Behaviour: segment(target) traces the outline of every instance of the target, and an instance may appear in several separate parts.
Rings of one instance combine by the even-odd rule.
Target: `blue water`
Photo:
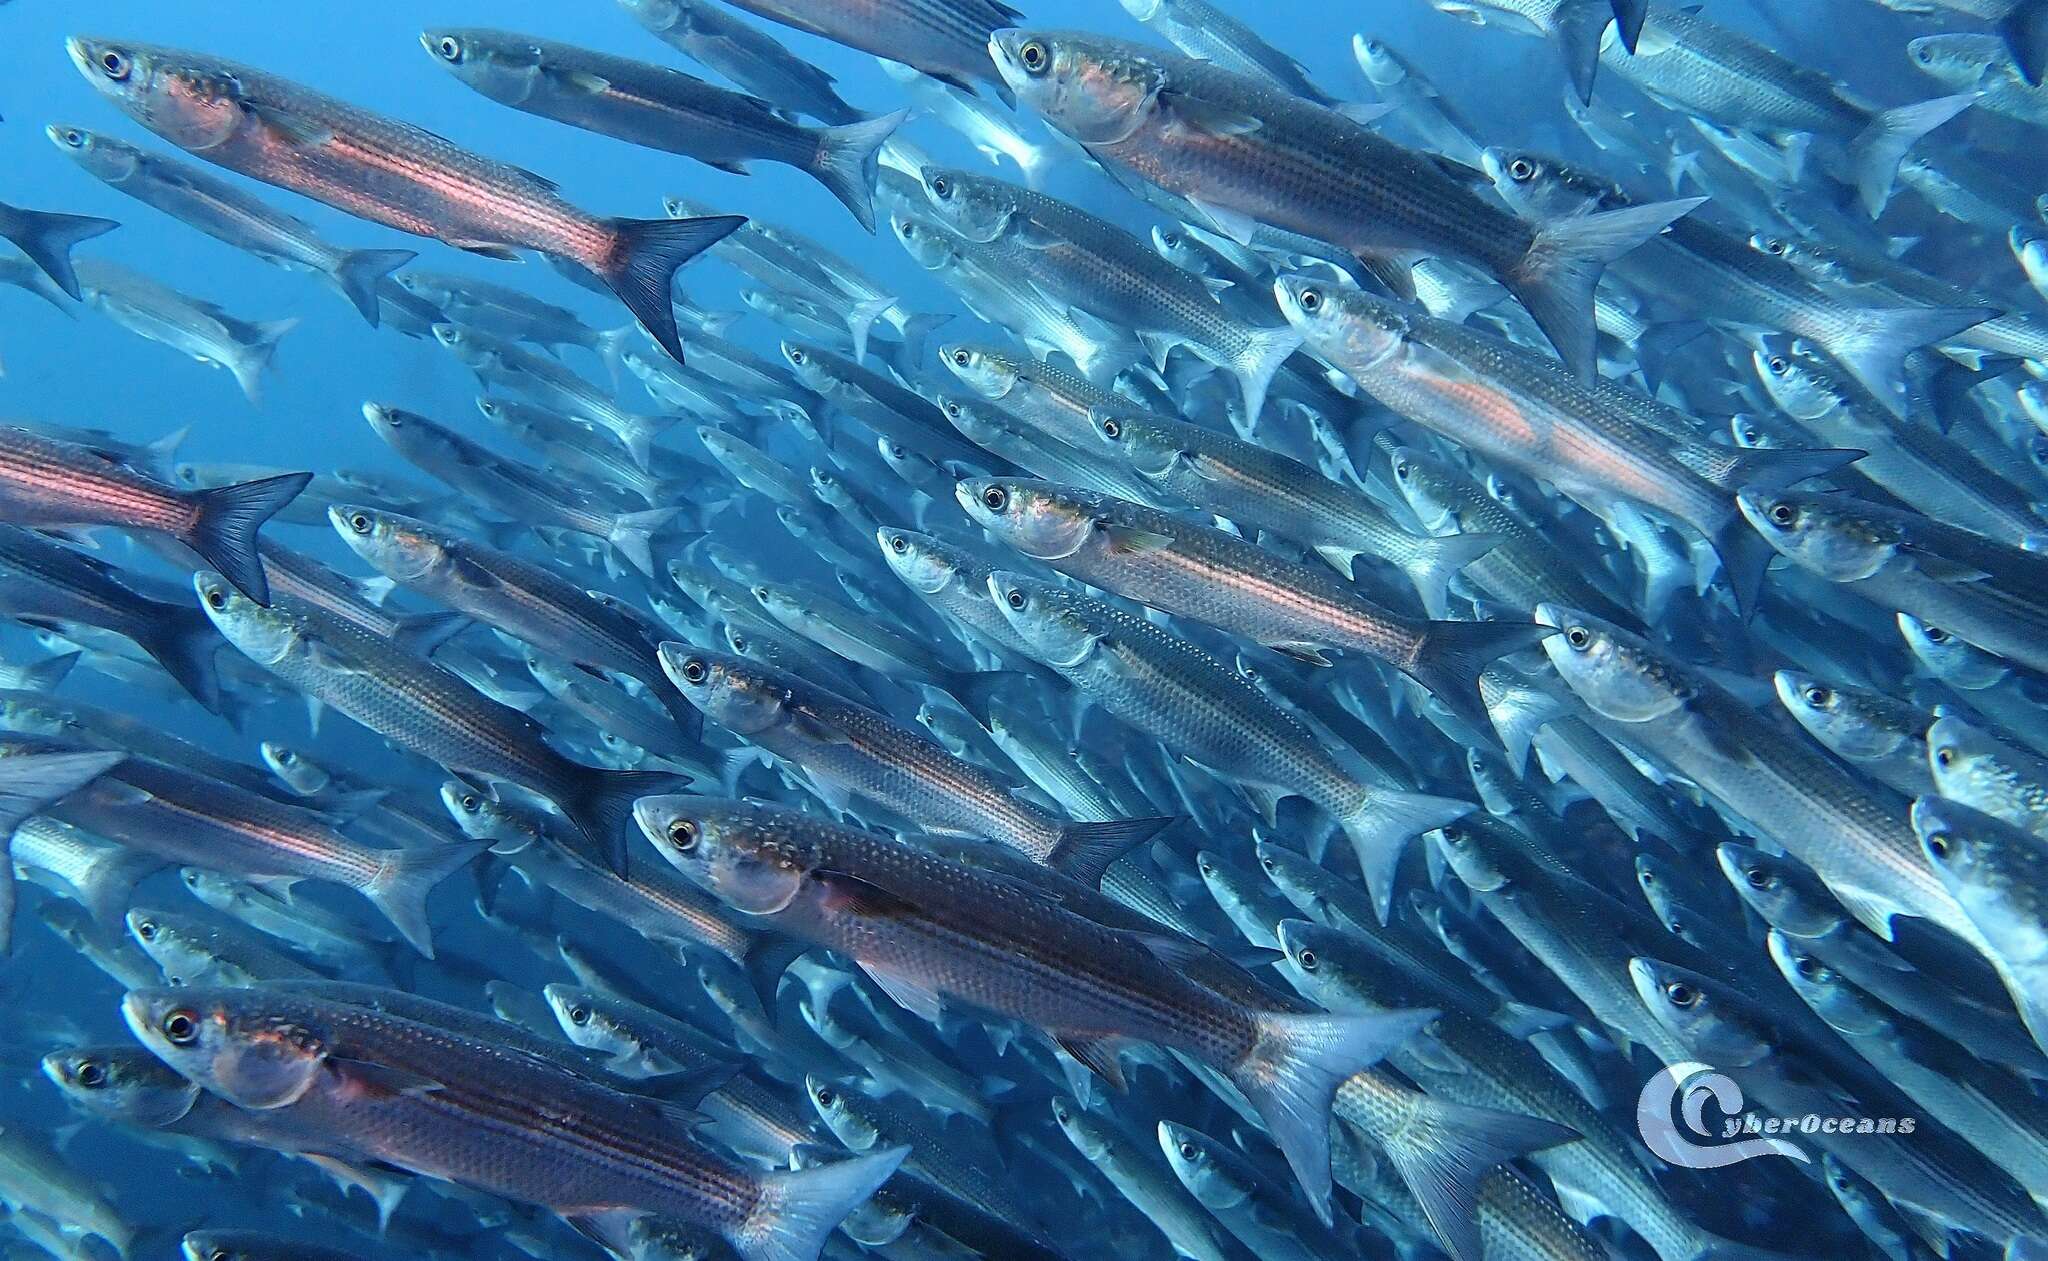
[[[131,0],[17,0],[0,9],[0,200],[119,219],[121,230],[80,247],[80,256],[114,259],[248,320],[301,318],[276,357],[261,407],[246,402],[227,373],[138,338],[87,309],[70,321],[22,291],[0,288],[0,414],[110,429],[139,441],[190,425],[180,459],[379,471],[424,481],[379,441],[358,413],[365,399],[394,403],[490,438],[473,410],[474,378],[435,344],[372,329],[315,279],[266,266],[102,185],[43,138],[44,123],[75,123],[166,152],[169,147],[114,110],[79,79],[63,52],[63,36],[86,32],[211,51],[408,120],[558,181],[570,201],[600,214],[657,217],[666,192],[789,226],[843,251],[916,311],[959,311],[954,297],[905,260],[887,230],[869,237],[819,185],[792,169],[761,163],[745,178],[508,110],[481,98],[434,63],[417,41],[422,21],[522,30],[664,64],[682,63],[606,0],[443,0],[430,6],[223,0],[178,5]],[[1562,81],[1549,45],[1460,23],[1412,0],[1356,4],[1306,0],[1218,0],[1303,62],[1315,82],[1339,97],[1371,99],[1349,52],[1352,31],[1363,28],[1399,47],[1439,82],[1491,143],[1587,153],[1558,107]],[[173,1255],[176,1233],[193,1225],[242,1225],[327,1235],[317,1211],[293,1204],[317,1179],[297,1167],[252,1152],[241,1177],[201,1177],[100,1124],[67,1136],[66,1158],[108,1184],[125,1216],[148,1231],[145,1261]],[[123,1039],[115,986],[34,923],[43,891],[25,889],[14,955],[1,972],[11,1018],[0,1022],[0,1127],[48,1133],[74,1120],[34,1064],[52,1044]],[[254,760],[258,739],[281,739],[364,778],[426,776],[348,720],[329,715],[315,739],[296,706],[263,707],[240,732],[190,706],[137,697],[82,669],[65,694],[139,714],[223,754]],[[1751,1],[1713,4],[1714,18],[1770,39],[1790,55],[1811,55],[1888,103],[1926,94],[1895,57],[1905,24],[1867,4],[1802,2],[1765,24]],[[345,246],[418,249],[422,266],[526,287],[606,328],[621,322],[619,309],[534,262],[517,267],[473,258],[271,190],[248,186]],[[863,110],[893,109],[898,90],[865,55],[775,27],[788,46],[838,75],[840,95]],[[1106,182],[1068,161],[1046,189],[1142,230],[1157,220]],[[492,948],[468,907],[473,888],[463,876],[438,893],[433,910],[440,941],[455,958]],[[1143,34],[1113,0],[1028,0],[1033,22]],[[736,272],[707,257],[685,271],[681,288],[701,308],[739,310]],[[668,980],[622,931],[567,907],[560,925]],[[904,133],[938,157],[980,170],[983,161],[954,132],[918,119]],[[354,573],[363,571],[323,530],[279,526],[277,537]],[[528,989],[562,975],[524,955],[491,962]],[[773,359],[777,332],[761,317],[745,318],[733,338]],[[188,908],[169,872],[146,886],[139,900]],[[421,986],[444,997],[475,993],[474,979],[441,975]],[[363,909],[332,889],[305,895],[349,914]],[[449,1255],[513,1256],[499,1237]],[[40,653],[18,631],[0,639],[13,659]],[[110,540],[113,559],[147,565],[144,555]],[[440,1223],[460,1228],[462,1212],[442,1204]],[[1045,138],[1041,124],[1022,119],[1027,136]],[[629,386],[632,406],[655,410]]]

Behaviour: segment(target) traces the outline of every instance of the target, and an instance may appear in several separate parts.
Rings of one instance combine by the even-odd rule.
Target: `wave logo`
[[[1638,1100],[1637,1118],[1640,1135],[1654,1154],[1672,1165],[1694,1169],[1719,1169],[1759,1157],[1781,1156],[1808,1163],[1811,1159],[1798,1145],[1779,1137],[1746,1137],[1737,1142],[1727,1140],[1746,1128],[1731,1120],[1742,1114],[1746,1102],[1737,1082],[1706,1064],[1683,1062],[1661,1070],[1645,1086]],[[1709,1098],[1729,1122],[1718,1128],[1708,1122],[1704,1113]],[[1707,1143],[1695,1142],[1695,1137],[1718,1141]]]

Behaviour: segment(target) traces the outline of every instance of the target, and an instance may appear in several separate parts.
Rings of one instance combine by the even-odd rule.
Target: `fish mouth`
[[[1005,28],[992,31],[988,43],[988,52],[1000,76],[1014,90],[1022,86],[1024,73],[1014,54],[1015,48],[1025,37],[1025,32],[1019,28]]]

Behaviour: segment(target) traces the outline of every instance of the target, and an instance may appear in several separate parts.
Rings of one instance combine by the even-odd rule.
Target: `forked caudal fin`
[[[744,1261],[815,1261],[838,1224],[868,1200],[893,1174],[912,1150],[907,1144],[807,1169],[763,1174],[763,1191],[751,1213],[725,1237]]]
[[[1554,630],[1533,623],[1433,621],[1426,624],[1427,629],[1415,659],[1403,671],[1430,692],[1444,707],[1484,732],[1490,726],[1479,697],[1479,677],[1487,664],[1506,654],[1536,646]]]
[[[646,577],[653,579],[656,575],[651,547],[653,535],[669,524],[679,515],[680,509],[671,507],[621,514],[614,518],[608,540],[630,564]]]
[[[570,800],[556,799],[556,804],[580,834],[578,852],[623,878],[628,874],[627,829],[631,825],[633,806],[640,797],[679,793],[691,782],[688,775],[661,771],[611,771],[585,768]]]
[[[348,251],[337,257],[328,278],[338,291],[351,302],[371,327],[378,327],[381,319],[381,300],[377,291],[385,278],[417,257],[415,251],[371,249]]]
[[[1407,843],[1412,838],[1460,819],[1474,810],[1471,802],[1398,790],[1376,789],[1369,792],[1362,807],[1339,820],[1353,847],[1381,924],[1388,922],[1396,874]]]
[[[598,274],[663,349],[680,364],[684,358],[673,307],[672,288],[675,274],[684,264],[746,223],[744,216],[712,216],[671,220],[610,220],[615,239],[612,253]]]
[[[226,364],[251,405],[260,405],[262,401],[262,375],[268,368],[283,337],[301,324],[298,317],[263,322],[248,326],[248,338],[239,342],[234,353]]]
[[[812,175],[846,206],[867,232],[875,231],[873,192],[881,147],[912,112],[906,109],[821,131],[816,158],[809,169]]]
[[[79,243],[111,231],[121,226],[118,222],[103,218],[28,210],[0,204],[0,236],[10,241],[70,297],[77,301],[82,293],[70,256],[70,249]]]
[[[1345,1079],[1379,1062],[1440,1014],[1422,1009],[1366,1015],[1254,1013],[1258,1030],[1257,1042],[1243,1060],[1226,1074],[1252,1104],[1288,1162],[1321,1220],[1331,1222],[1330,1113],[1336,1089]]]
[[[1886,207],[1899,166],[1907,153],[1920,138],[1949,120],[1976,101],[1975,92],[1932,99],[1879,112],[1848,145],[1860,198],[1867,213],[1875,220]]]
[[[215,714],[221,713],[222,693],[216,655],[225,642],[217,628],[203,614],[190,618],[182,607],[168,606],[162,610],[164,616],[154,618],[136,627],[136,643],[204,708]]]
[[[1595,373],[1594,291],[1604,268],[1704,202],[1705,197],[1662,202],[1552,220],[1539,227],[1523,258],[1499,278],[1524,306],[1566,363],[1583,383],[1591,383]]]
[[[486,842],[465,842],[418,848],[385,851],[384,866],[361,891],[424,957],[433,958],[431,930],[425,907],[431,891],[444,879],[468,864],[488,846]]]
[[[1579,1138],[1571,1128],[1535,1117],[1464,1106],[1424,1097],[1397,1135],[1386,1138],[1382,1148],[1411,1192],[1453,1261],[1486,1261],[1477,1219],[1480,1183],[1490,1172],[1505,1162]]]
[[[1292,325],[1284,324],[1279,326],[1251,330],[1241,353],[1225,366],[1238,381],[1242,396],[1246,426],[1255,424],[1261,413],[1273,378],[1301,345],[1304,338]]]
[[[1119,858],[1157,835],[1177,821],[1174,817],[1141,817],[1100,822],[1074,823],[1062,828],[1057,843],[1045,860],[1046,865],[1092,887],[1099,886],[1108,868]]]
[[[1895,413],[1905,414],[1901,398],[1902,368],[1909,352],[1954,336],[1998,314],[1996,310],[1985,308],[1914,307],[1910,308],[1867,308],[1852,312],[1847,320],[1837,321],[1825,335],[1817,334],[1813,340]]]
[[[257,536],[262,525],[295,498],[314,477],[309,471],[282,475],[193,493],[192,501],[196,510],[194,523],[181,539],[236,588],[259,604],[267,607],[270,601],[267,577],[257,550]]]

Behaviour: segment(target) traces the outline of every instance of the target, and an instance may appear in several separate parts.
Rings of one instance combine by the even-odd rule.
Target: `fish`
[[[990,45],[1004,78],[1023,100],[1099,158],[1188,199],[1226,236],[1247,243],[1258,221],[1321,240],[1360,256],[1418,249],[1473,261],[1518,295],[1576,376],[1588,383],[1593,373],[1591,294],[1603,267],[1699,204],[1695,202],[1660,203],[1533,226],[1482,202],[1467,185],[1423,155],[1394,144],[1344,116],[1216,64],[1091,34],[1013,29],[1001,32]]]
[[[262,525],[291,502],[313,480],[311,472],[286,473],[229,486],[184,491],[101,458],[95,451],[15,425],[0,427],[0,518],[12,525],[35,528],[110,525],[161,533],[185,545],[259,603],[268,599],[268,583],[255,549]]]
[[[414,1171],[455,1175],[499,1193],[585,1215],[668,1213],[711,1229],[751,1261],[805,1261],[816,1256],[826,1234],[892,1172],[906,1154],[898,1148],[800,1174],[757,1174],[700,1146],[654,1104],[592,1084],[542,1058],[362,1007],[257,990],[133,991],[123,1002],[124,1017],[145,1045],[198,1085],[244,1107],[290,1108],[351,1144]],[[236,1052],[283,1015],[299,1033],[286,1062],[268,1074],[236,1071]],[[530,1137],[527,1159],[504,1165],[492,1152],[509,1112]],[[396,1089],[370,1083],[412,1082]]]
[[[1374,1017],[1340,1017],[1255,1011],[1184,980],[1145,940],[1121,935],[1003,882],[976,878],[905,846],[767,807],[670,797],[643,799],[635,808],[643,833],[689,878],[745,914],[772,917],[806,939],[854,954],[871,977],[913,1011],[932,1012],[950,996],[1039,1026],[1063,1039],[1071,1054],[1116,1081],[1114,1043],[1134,1039],[1177,1046],[1226,1073],[1268,1121],[1319,1217],[1326,1213],[1329,1181],[1324,1094],[1350,1073],[1370,1065],[1434,1015],[1425,1011]],[[1054,986],[1025,981],[1032,976],[1061,978]],[[1216,1022],[1189,1019],[1206,1010]]]
[[[745,90],[783,109],[811,116],[831,126],[858,122],[861,113],[838,96],[835,76],[790,52],[772,37],[707,0],[620,0],[622,7],[654,37]]]
[[[239,1230],[198,1230],[185,1233],[180,1244],[183,1257],[188,1261],[273,1261],[285,1257],[302,1258],[306,1261],[352,1261],[358,1254],[286,1236]]]
[[[776,161],[801,169],[823,184],[871,232],[875,224],[871,193],[880,147],[909,115],[901,111],[822,130],[791,123],[763,99],[724,89],[678,71],[521,34],[475,28],[443,28],[424,31],[419,40],[432,57],[471,88],[501,104],[647,147],[680,153],[722,170],[743,174],[749,160]]]
[[[82,287],[76,275],[71,252],[76,245],[114,231],[121,225],[112,219],[33,210],[0,202],[0,235],[21,252],[38,271],[74,301],[82,300]]]
[[[201,572],[193,581],[201,607],[232,645],[264,669],[368,727],[451,769],[522,785],[545,796],[561,810],[585,848],[617,870],[625,866],[624,836],[617,828],[632,800],[641,794],[687,781],[672,772],[600,771],[571,761],[542,742],[540,727],[525,715],[488,699],[460,679],[432,663],[311,608],[282,601],[267,609],[238,594],[216,575]],[[446,847],[465,863],[480,846]]]
[[[167,141],[220,166],[379,223],[489,257],[510,258],[514,248],[536,249],[578,265],[605,282],[661,346],[680,362],[683,354],[669,295],[675,271],[744,222],[738,215],[692,220],[602,219],[573,207],[546,178],[474,153],[417,126],[381,116],[266,72],[199,53],[74,35],[66,47],[77,70],[98,93]],[[220,92],[236,104],[231,112],[212,108]],[[380,173],[403,172],[386,184]]]
[[[225,243],[278,266],[308,270],[320,276],[347,299],[373,328],[380,320],[379,289],[385,278],[417,257],[411,250],[345,249],[328,242],[311,225],[254,197],[200,168],[140,148],[112,136],[69,124],[51,124],[44,129],[48,139],[81,167],[115,189],[164,212]]]
[[[934,78],[970,92],[984,86],[1007,104],[1014,104],[988,55],[989,36],[1019,17],[1018,11],[1001,0],[835,0],[822,6],[794,0],[738,0],[734,6],[763,18],[888,59],[903,62]]]

